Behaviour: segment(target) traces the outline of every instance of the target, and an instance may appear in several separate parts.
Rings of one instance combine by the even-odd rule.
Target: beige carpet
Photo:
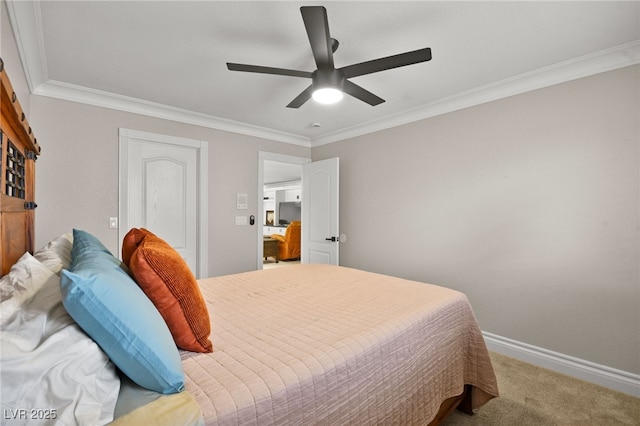
[[[273,260],[272,259],[274,258],[270,258],[266,261],[263,261],[263,269],[271,269],[275,268],[284,267],[301,263],[300,260],[290,260],[280,261],[277,263]]]
[[[640,399],[544,369],[510,358],[495,353],[491,353],[501,395],[480,408],[475,415],[469,416],[456,411],[442,424],[447,426],[470,425],[493,426],[511,426],[570,425],[591,426],[640,425]]]

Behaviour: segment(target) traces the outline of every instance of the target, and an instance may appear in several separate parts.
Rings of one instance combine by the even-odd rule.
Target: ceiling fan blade
[[[308,78],[312,78],[312,73],[310,72],[286,69],[251,65],[232,63],[227,63],[228,69],[232,71],[238,71],[258,73],[278,75],[300,77]]]
[[[311,98],[313,91],[313,87],[314,86],[310,85],[293,100],[287,105],[287,108],[298,108],[301,106]]]
[[[360,86],[353,83],[345,79],[343,87],[343,91],[348,94],[370,105],[375,106],[381,103],[385,102],[385,100],[366,90]]]
[[[326,11],[325,7],[319,6],[304,6],[300,8],[304,23],[310,43],[313,55],[318,69],[334,69],[333,54]]]
[[[344,73],[346,78],[350,78],[395,68],[414,64],[431,60],[431,48],[425,48],[417,50],[390,56],[347,66],[339,69]]]

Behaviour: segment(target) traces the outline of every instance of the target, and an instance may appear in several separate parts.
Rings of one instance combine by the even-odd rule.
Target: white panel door
[[[144,227],[163,239],[175,249],[185,260],[195,275],[199,277],[198,260],[198,222],[199,152],[200,146],[193,146],[160,142],[151,137],[147,137],[141,132],[136,132],[133,137],[129,137],[123,142],[121,137],[121,154],[125,155],[126,171],[124,177],[127,182],[121,182],[121,189],[125,187],[124,195],[121,190],[121,211],[120,242],[131,227]]]
[[[339,264],[339,157],[303,164],[302,217],[302,250],[301,259],[302,263],[310,263]]]

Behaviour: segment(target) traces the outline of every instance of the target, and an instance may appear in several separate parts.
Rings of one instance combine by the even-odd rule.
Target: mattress
[[[498,394],[496,379],[484,341],[472,309],[465,295],[452,289],[337,266],[304,264],[261,271],[257,271],[199,280],[201,290],[209,308],[214,352],[207,354],[181,351],[186,378],[186,389],[198,404],[207,425],[368,424],[426,424],[434,418],[443,400],[461,394],[465,384],[472,385],[472,406],[476,409]]]

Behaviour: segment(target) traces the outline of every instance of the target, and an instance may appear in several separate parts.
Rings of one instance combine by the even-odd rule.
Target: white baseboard
[[[488,349],[494,352],[579,379],[593,383],[627,394],[640,398],[640,375],[616,369],[545,349],[486,332],[483,332]]]

